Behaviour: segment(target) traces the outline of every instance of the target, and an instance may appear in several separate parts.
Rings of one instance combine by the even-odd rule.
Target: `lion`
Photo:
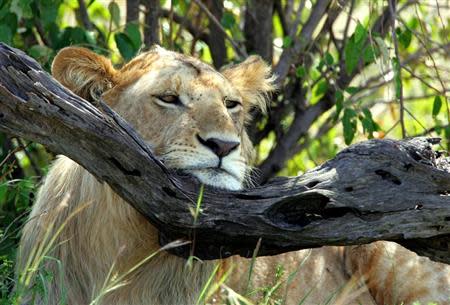
[[[119,69],[115,69],[108,59],[84,48],[70,47],[60,50],[52,65],[52,74],[60,83],[93,104],[104,101],[133,125],[167,167],[187,173],[207,185],[233,191],[245,187],[254,154],[246,129],[253,108],[265,109],[268,98],[275,89],[274,80],[270,67],[258,56],[251,56],[241,63],[228,66],[219,71],[197,59],[156,46],[141,54]],[[164,305],[191,305],[196,303],[217,262],[187,261],[160,250],[157,230],[140,214],[110,189],[107,184],[99,181],[84,168],[65,156],[59,156],[51,167],[39,192],[28,221],[24,227],[19,249],[18,277],[28,268],[38,252],[50,243],[49,252],[42,262],[43,267],[50,276],[45,280],[44,295],[30,295],[22,300],[24,304],[33,298],[39,304]],[[207,302],[221,304],[233,290],[257,302],[263,299],[266,304],[410,304],[414,301],[450,304],[450,267],[419,257],[394,243],[379,242],[368,245],[347,247],[325,247],[252,260],[236,257],[220,261],[222,275],[233,267],[223,288]],[[32,282],[24,280],[26,286]]]

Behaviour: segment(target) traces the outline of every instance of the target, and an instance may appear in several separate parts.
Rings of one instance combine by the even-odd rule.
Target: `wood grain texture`
[[[160,238],[162,245],[177,238],[188,239],[195,235],[195,246],[193,251],[187,246],[171,249],[173,253],[184,257],[193,254],[203,259],[215,259],[237,254],[250,258],[258,239],[263,239],[258,255],[271,255],[288,251],[328,245],[349,245],[366,243],[377,240],[392,240],[434,260],[450,263],[450,162],[432,149],[432,145],[438,143],[438,139],[416,138],[403,141],[387,140],[370,140],[353,145],[342,151],[333,159],[299,177],[278,178],[265,185],[237,192],[227,192],[210,188],[205,189],[201,212],[194,226],[192,213],[198,194],[199,186],[193,178],[173,174],[153,155],[150,148],[126,122],[107,106],[103,104],[98,109],[61,86],[34,61],[19,50],[0,43],[0,131],[42,143],[55,152],[64,154],[80,164],[102,181],[106,182],[118,193],[160,230]]]

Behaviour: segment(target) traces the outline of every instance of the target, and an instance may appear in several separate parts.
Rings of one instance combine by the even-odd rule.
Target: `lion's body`
[[[63,287],[58,277],[62,274],[53,260],[45,264],[48,271],[56,277],[49,288],[49,305],[60,304],[65,292],[70,304],[89,304],[100,292],[109,272],[114,264],[117,274],[124,273],[136,264],[159,249],[156,231],[143,217],[117,195],[105,184],[101,184],[90,174],[79,165],[62,155],[54,164],[49,175],[39,193],[38,199],[30,217],[36,219],[25,226],[23,234],[21,253],[25,261],[52,222],[55,228],[60,227],[71,215],[75,215],[58,237],[52,256],[61,261],[64,266]],[[185,260],[161,252],[126,280],[130,283],[124,288],[105,296],[99,304],[127,304],[131,305],[150,304],[193,304],[200,288],[211,271],[208,265],[196,264],[192,271],[185,268]]]
[[[107,60],[86,50],[71,48],[63,51],[58,55],[53,66],[53,73],[58,80],[81,96],[93,101],[98,94],[133,125],[152,146],[156,154],[171,168],[183,169],[205,183],[228,189],[239,189],[244,181],[252,151],[244,126],[250,107],[263,105],[265,93],[272,89],[268,67],[258,59],[252,58],[241,64],[224,70],[223,75],[194,59],[159,49],[142,55],[117,72]],[[104,292],[106,278],[125,273],[159,249],[157,231],[139,214],[109,188],[72,160],[61,156],[53,165],[40,190],[29,221],[24,228],[18,264],[19,275],[40,244],[48,243],[47,232],[56,237],[50,255],[58,260],[44,260],[44,266],[54,276],[48,285],[46,295],[39,301],[50,305],[59,304],[66,296],[68,305],[88,304]],[[423,259],[393,243],[379,242],[370,245],[353,247],[326,247],[257,259],[248,285],[250,260],[235,257],[221,262],[221,274],[226,273],[229,267],[235,266],[228,281],[230,287],[243,294],[276,284],[276,274],[280,274],[281,284],[271,295],[272,299],[286,298],[286,304],[297,304],[305,297],[304,304],[325,304],[330,297],[335,304],[409,304],[413,301],[436,301],[440,304],[450,304],[450,267]],[[203,263],[195,262],[189,268],[183,260],[161,251],[125,277],[126,285],[118,287],[99,298],[97,305],[194,305],[216,262]],[[262,299],[264,292],[249,293],[249,298]],[[226,293],[216,296],[214,302],[219,303]],[[277,272],[277,265],[283,266],[284,272]]]

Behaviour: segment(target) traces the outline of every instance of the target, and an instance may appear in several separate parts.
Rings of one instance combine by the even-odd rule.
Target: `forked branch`
[[[354,145],[344,150],[333,159],[299,177],[279,178],[263,186],[236,192],[227,192],[209,188],[205,189],[200,213],[194,225],[192,212],[200,187],[192,178],[176,176],[164,167],[152,153],[150,148],[130,126],[106,105],[102,105],[100,110],[64,88],[21,51],[0,43],[0,130],[45,144],[49,149],[68,156],[83,166],[100,180],[108,184],[159,229],[161,244],[179,238],[188,239],[194,229],[196,238],[194,255],[204,259],[214,259],[237,254],[250,257],[257,242],[262,237],[262,242],[258,255],[269,255],[293,250],[330,245],[345,245],[362,244],[381,239],[396,241],[435,260],[450,263],[448,252],[450,244],[450,166],[448,160],[432,150],[431,145],[438,143],[436,139],[417,138],[403,141],[385,140],[371,140]],[[173,249],[174,254],[186,256],[192,253],[188,246]]]

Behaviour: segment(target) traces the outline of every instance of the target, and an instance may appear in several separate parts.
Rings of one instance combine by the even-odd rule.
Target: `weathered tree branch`
[[[264,186],[237,192],[228,192],[206,188],[202,204],[202,211],[195,224],[189,208],[193,207],[198,191],[198,185],[191,178],[172,175],[152,154],[148,146],[132,128],[106,105],[102,105],[102,111],[65,89],[40,68],[38,64],[21,52],[0,43],[0,130],[43,143],[53,150],[66,155],[82,165],[100,180],[106,182],[159,229],[162,244],[177,238],[187,238],[195,230],[196,245],[193,254],[204,259],[214,259],[235,254],[250,257],[258,239],[263,238],[258,255],[270,255],[292,250],[330,245],[345,245],[360,244],[382,239],[396,241],[435,260],[450,263],[448,252],[450,244],[450,165],[446,158],[439,157],[430,147],[438,141],[434,139],[419,138],[404,141],[374,140],[360,143],[344,150],[333,159],[300,177],[279,178]],[[191,253],[188,246],[173,249],[176,255],[186,256]]]

